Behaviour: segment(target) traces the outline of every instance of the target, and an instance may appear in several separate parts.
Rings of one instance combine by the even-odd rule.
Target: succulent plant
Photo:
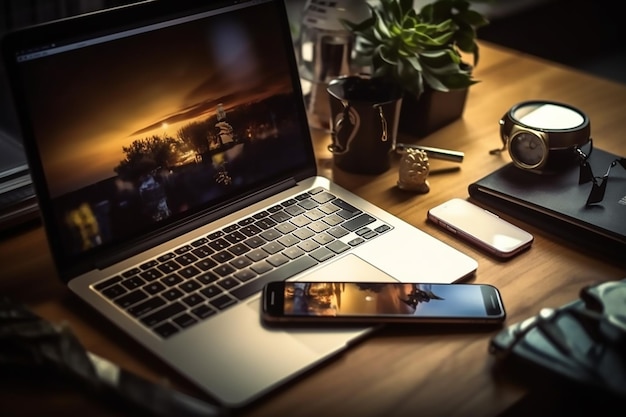
[[[404,90],[418,96],[423,92],[425,83],[434,90],[444,91],[466,88],[478,82],[472,78],[472,68],[478,63],[479,51],[476,41],[476,29],[487,24],[487,19],[470,8],[469,0],[437,0],[424,6],[419,12],[414,9],[412,0],[380,0],[379,4],[370,6],[371,16],[362,22],[352,22],[345,20],[341,21],[356,37],[355,62],[360,65],[369,67],[373,78],[384,78],[398,85]],[[473,54],[473,65],[463,62],[461,52]]]

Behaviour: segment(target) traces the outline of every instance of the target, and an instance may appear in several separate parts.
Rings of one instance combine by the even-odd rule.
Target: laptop
[[[2,45],[45,231],[59,276],[77,296],[221,404],[231,407],[243,407],[343,350],[372,332],[372,328],[321,330],[285,330],[265,328],[259,320],[260,290],[268,281],[289,279],[453,282],[471,276],[478,266],[475,260],[322,177],[318,177],[284,0],[177,1],[151,1],[28,28],[5,36]]]

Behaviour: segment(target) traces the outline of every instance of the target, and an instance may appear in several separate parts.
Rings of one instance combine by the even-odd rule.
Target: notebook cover
[[[626,171],[619,163],[611,168],[604,197],[601,202],[586,207],[586,202],[592,186],[591,182],[579,185],[579,167],[574,166],[557,174],[541,175],[520,169],[510,163],[468,186],[468,191],[471,198],[558,236],[584,248],[604,253],[610,257],[623,258],[626,253]],[[596,148],[589,158],[595,177],[603,176],[612,162],[621,157]]]

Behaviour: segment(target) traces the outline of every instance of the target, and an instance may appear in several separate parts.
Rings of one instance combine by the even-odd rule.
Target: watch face
[[[540,166],[544,163],[547,156],[547,149],[544,140],[533,133],[527,132],[520,132],[511,137],[509,149],[510,154],[514,162],[525,168],[535,168]]]

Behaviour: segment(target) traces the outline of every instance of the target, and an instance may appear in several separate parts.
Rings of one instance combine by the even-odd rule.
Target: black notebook
[[[584,248],[604,253],[610,257],[623,259],[626,254],[626,170],[619,163],[611,168],[604,197],[601,202],[587,206],[586,203],[592,187],[591,182],[579,185],[579,166],[574,166],[557,174],[541,175],[520,169],[510,163],[468,186],[468,191],[471,198],[540,228]],[[588,160],[596,177],[603,176],[613,161],[621,157],[596,148],[591,154]]]

